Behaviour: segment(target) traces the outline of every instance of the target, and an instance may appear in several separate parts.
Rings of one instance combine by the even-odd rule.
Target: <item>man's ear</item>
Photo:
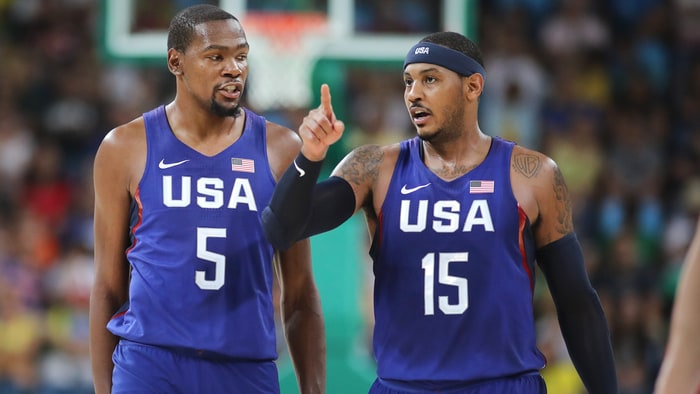
[[[465,95],[468,100],[478,100],[483,93],[484,83],[484,78],[482,74],[478,73],[473,74],[464,78],[463,82]]]
[[[178,76],[182,74],[182,53],[175,49],[169,48],[167,55],[167,63],[169,71],[174,75]]]

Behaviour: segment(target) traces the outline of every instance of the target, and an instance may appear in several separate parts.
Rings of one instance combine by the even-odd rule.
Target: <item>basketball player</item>
[[[546,364],[536,345],[532,298],[536,260],[547,278],[570,355],[586,387],[592,393],[616,393],[616,374],[606,318],[585,270],[582,251],[573,228],[570,200],[564,180],[555,163],[547,156],[481,132],[476,117],[486,75],[478,46],[460,34],[442,31],[428,36],[411,48],[404,62],[405,102],[418,136],[394,145],[358,147],[340,162],[328,180],[315,184],[328,147],[340,138],[345,125],[334,116],[328,85],[322,86],[322,104],[305,118],[299,130],[303,143],[301,153],[279,181],[269,207],[263,212],[264,228],[274,245],[284,250],[289,242],[336,227],[362,208],[373,240],[369,251],[374,263],[375,283],[374,296],[375,326],[373,347],[379,371],[370,393],[543,393],[547,390],[539,372]]]
[[[271,197],[276,181],[298,153],[302,140],[293,132],[239,106],[247,76],[249,46],[242,26],[234,16],[214,6],[200,5],[182,10],[171,22],[168,37],[167,66],[176,79],[176,99],[110,131],[99,148],[94,163],[95,195],[95,253],[96,275],[90,310],[90,347],[96,393],[279,393],[273,300],[273,270],[278,272],[281,284],[282,316],[301,393],[322,393],[325,389],[325,336],[319,296],[312,276],[309,240],[299,241],[276,257],[272,245],[266,240],[260,222],[260,213]]]
[[[694,237],[688,249],[676,295],[671,321],[668,345],[656,384],[655,394],[697,393],[700,389],[700,342],[697,337],[700,326],[700,315],[697,308],[700,303],[700,220],[699,218],[696,228]]]

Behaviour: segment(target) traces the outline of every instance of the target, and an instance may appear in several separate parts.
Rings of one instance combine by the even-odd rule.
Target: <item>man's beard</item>
[[[210,110],[216,115],[222,117],[238,117],[241,113],[240,104],[230,108],[226,108],[222,106],[213,99],[212,98],[210,106]]]
[[[433,143],[450,143],[458,140],[462,137],[465,121],[463,112],[459,111],[459,106],[455,105],[445,111],[445,115],[446,121],[437,128],[437,129],[430,133],[426,132],[421,134],[419,131],[418,136],[422,141]]]

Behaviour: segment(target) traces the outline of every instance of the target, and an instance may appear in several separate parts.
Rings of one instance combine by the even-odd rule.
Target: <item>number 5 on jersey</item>
[[[197,257],[201,259],[215,264],[215,274],[213,279],[206,279],[206,271],[200,270],[195,270],[195,282],[202,290],[218,290],[224,285],[225,279],[225,275],[226,257],[221,254],[213,252],[207,249],[207,242],[208,238],[226,238],[227,235],[226,228],[207,228],[197,227]]]

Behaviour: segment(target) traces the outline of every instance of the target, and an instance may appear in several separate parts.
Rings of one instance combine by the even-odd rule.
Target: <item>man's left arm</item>
[[[287,344],[296,374],[299,388],[301,394],[312,394],[325,393],[326,387],[326,345],[325,328],[319,293],[315,283],[312,270],[310,244],[308,238],[295,243],[287,251],[280,251],[275,261],[281,290],[281,316]]]
[[[617,393],[617,378],[608,325],[599,299],[588,278],[580,245],[574,233],[570,234],[538,250],[535,257],[544,274],[555,305],[560,326],[570,357],[589,393]]]
[[[583,251],[574,231],[571,200],[561,172],[553,161],[547,160],[537,181],[542,183],[536,190],[540,216],[535,228],[535,236],[538,246],[536,253],[536,260],[544,275],[554,302],[561,330],[571,359],[588,391],[597,394],[618,393],[616,370],[607,321],[598,296],[591,284],[584,263]]]

